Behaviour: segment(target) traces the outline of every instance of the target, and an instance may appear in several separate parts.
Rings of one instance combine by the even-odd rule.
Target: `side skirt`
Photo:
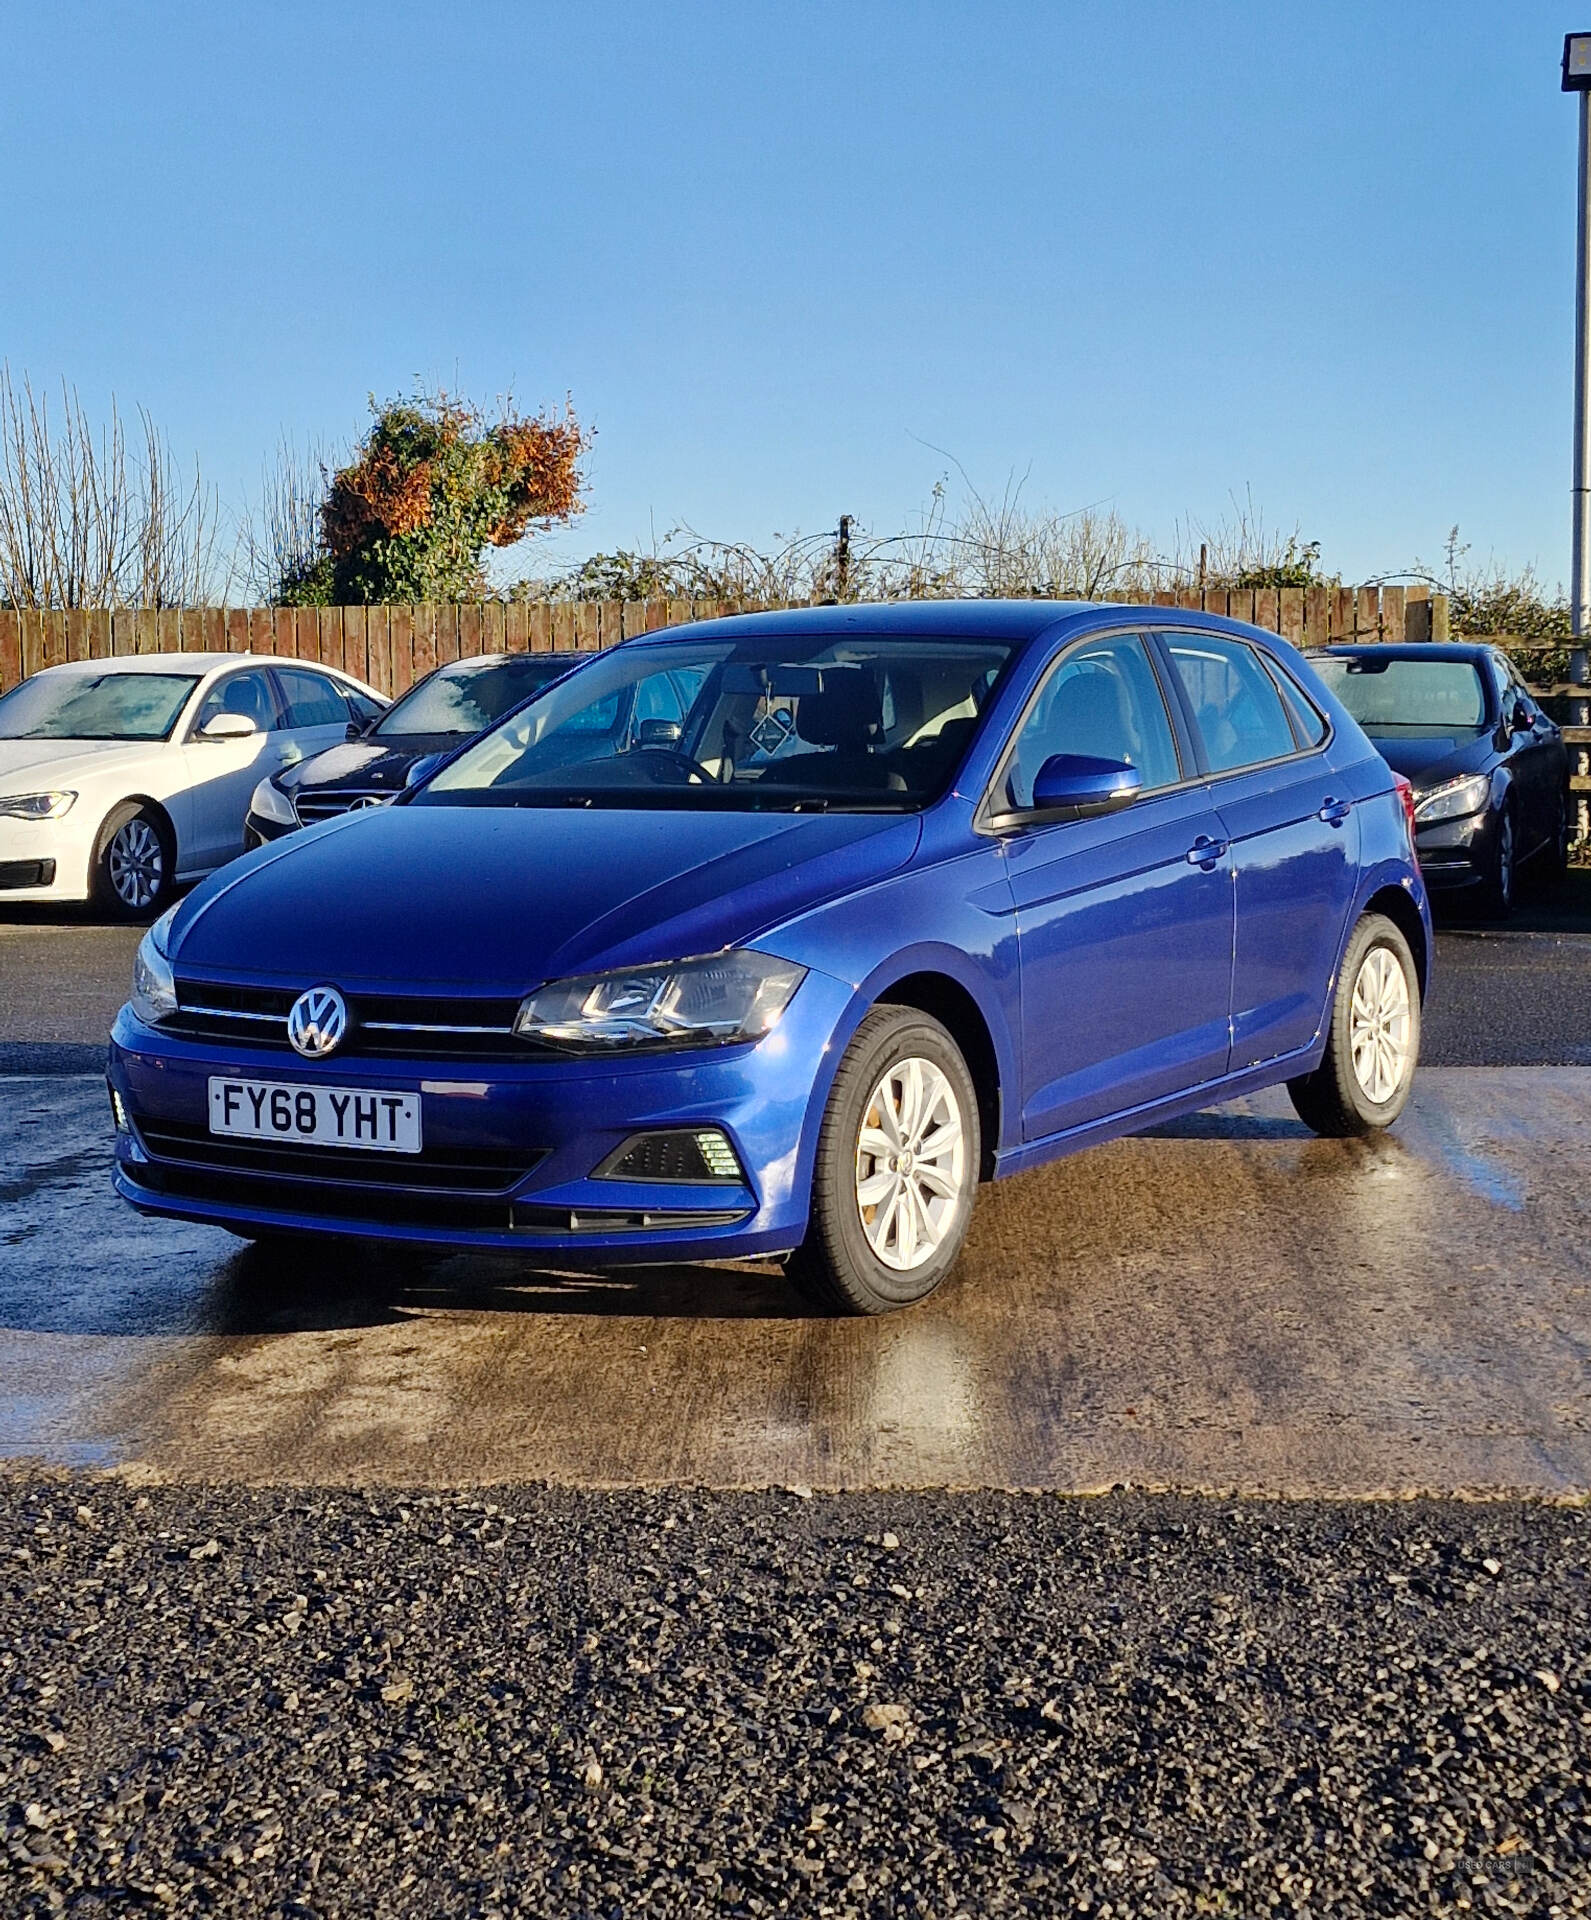
[[[1133,1135],[1159,1123],[1281,1083],[1313,1070],[1324,1056],[1324,1038],[1318,1035],[1307,1047],[1130,1110],[1048,1136],[996,1155],[994,1178],[998,1180],[1112,1139]]]

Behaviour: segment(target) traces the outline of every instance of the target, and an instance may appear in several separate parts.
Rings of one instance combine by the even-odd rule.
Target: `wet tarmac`
[[[0,1079],[0,1456],[126,1468],[159,1476],[272,1483],[915,1486],[1212,1488],[1293,1494],[1585,1493],[1591,1481],[1591,1068],[1428,1068],[1398,1130],[1375,1143],[1316,1141],[1275,1092],[984,1190],[965,1260],[939,1296],[912,1312],[869,1323],[816,1318],[770,1266],[541,1274],[509,1260],[461,1258],[401,1266],[347,1252],[281,1265],[216,1231],[133,1220],[111,1194],[103,1081],[79,1075]]]

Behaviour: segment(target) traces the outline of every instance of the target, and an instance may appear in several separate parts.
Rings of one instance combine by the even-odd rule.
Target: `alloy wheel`
[[[139,816],[126,822],[113,836],[107,851],[107,863],[111,882],[118,899],[130,910],[141,911],[153,905],[159,895],[164,878],[164,853],[158,833],[147,819]]]
[[[1366,1098],[1377,1106],[1386,1104],[1398,1090],[1407,1067],[1412,1029],[1409,983],[1395,953],[1379,944],[1368,951],[1356,977],[1351,998],[1349,1032],[1354,1074]]]
[[[931,1260],[956,1224],[966,1190],[967,1153],[962,1114],[955,1087],[934,1061],[914,1056],[893,1063],[878,1081],[868,1101],[859,1134],[855,1159],[855,1199],[865,1235],[876,1258],[895,1271],[911,1271]]]

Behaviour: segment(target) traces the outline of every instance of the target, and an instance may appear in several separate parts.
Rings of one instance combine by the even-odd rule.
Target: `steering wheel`
[[[713,775],[700,763],[682,749],[670,746],[649,746],[636,749],[637,753],[653,764],[667,764],[683,771],[685,784],[700,783],[716,784]]]

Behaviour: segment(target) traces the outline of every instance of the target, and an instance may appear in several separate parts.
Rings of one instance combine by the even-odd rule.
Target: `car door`
[[[342,688],[330,676],[306,667],[280,666],[273,669],[287,717],[282,764],[292,765],[346,739],[350,719],[359,717]]]
[[[1181,742],[1156,663],[1142,635],[1120,633],[1076,643],[1053,666],[1029,707],[997,776],[993,798],[1002,810],[1031,805],[1033,778],[1052,753],[1078,753],[1132,761],[1145,783],[1141,796],[1121,813],[1018,829],[1003,841],[1018,925],[1023,1033],[1022,1136],[1035,1141],[1219,1078],[1227,1066],[1232,949],[1232,892],[1220,822]]]
[[[1234,1072],[1307,1047],[1320,1025],[1358,880],[1358,823],[1327,753],[1328,725],[1279,663],[1242,640],[1200,632],[1169,632],[1160,639],[1184,702],[1229,851],[1235,898],[1231,1068]]]
[[[1518,856],[1523,859],[1538,851],[1557,832],[1559,808],[1566,770],[1566,753],[1559,728],[1539,706],[1511,660],[1499,653],[1492,656],[1502,682],[1502,730],[1507,743],[1506,754],[1520,799],[1521,815],[1518,824]],[[1530,725],[1516,731],[1513,724],[1516,708],[1522,706]]]
[[[184,749],[189,774],[192,844],[183,862],[184,870],[208,869],[243,852],[244,823],[249,799],[259,780],[280,767],[287,740],[270,672],[262,666],[230,671],[215,682],[201,700]],[[209,720],[222,713],[243,715],[255,722],[256,733],[240,738],[215,740],[202,737]]]

